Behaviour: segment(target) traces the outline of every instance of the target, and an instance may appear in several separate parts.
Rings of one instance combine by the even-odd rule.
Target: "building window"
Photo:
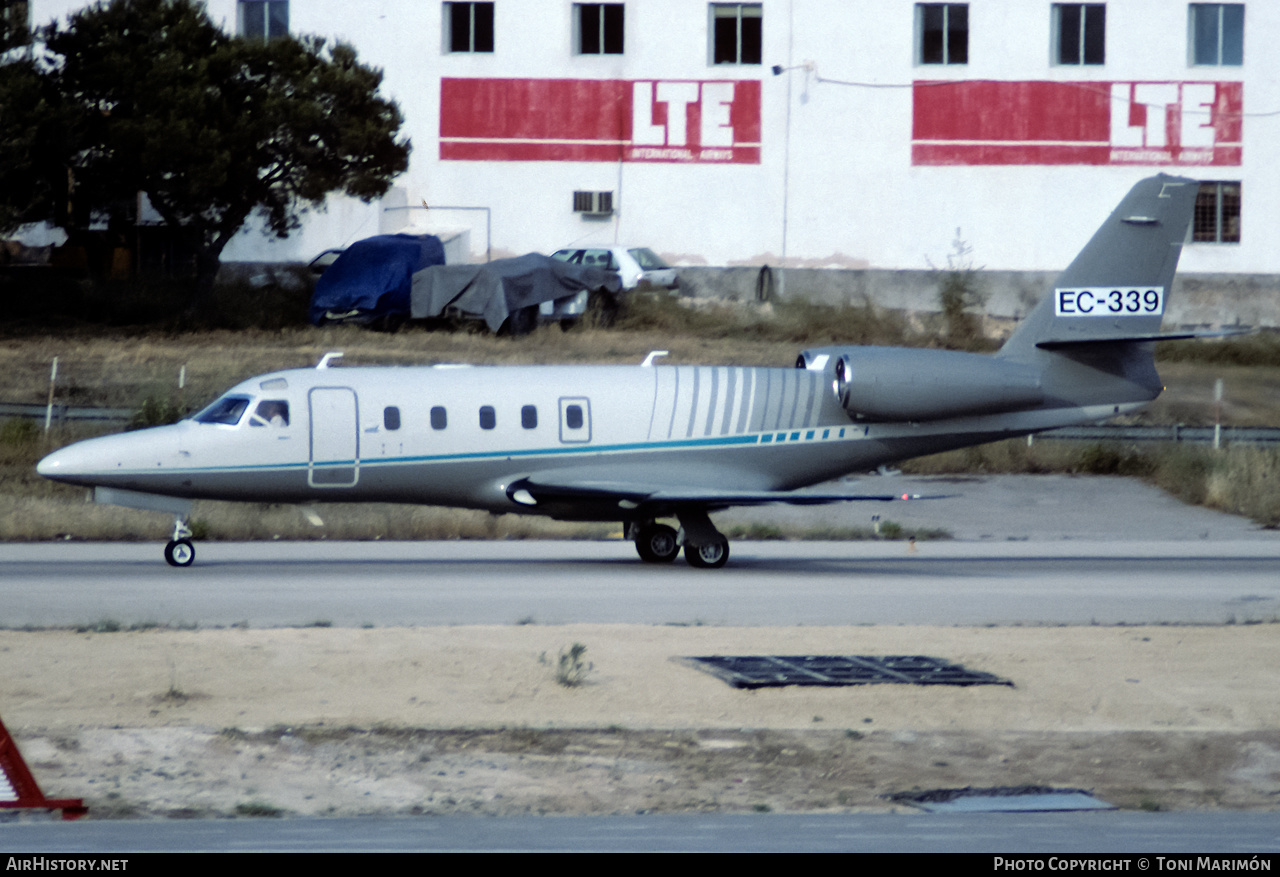
[[[623,54],[624,40],[624,4],[575,4],[574,22],[576,31],[575,44],[577,54]]]
[[[238,35],[246,38],[261,40],[280,38],[288,36],[289,10],[288,0],[239,0],[237,8],[238,26]]]
[[[917,41],[917,64],[968,64],[968,4],[916,4]]]
[[[494,2],[445,2],[444,7],[445,51],[452,53],[492,53],[494,49]]]
[[[1240,243],[1241,186],[1240,182],[1201,182],[1194,210],[1193,241],[1211,243]]]
[[[1078,4],[1054,4],[1052,8],[1052,25],[1055,51],[1054,63],[1062,65],[1100,65],[1105,63],[1105,34],[1106,12],[1105,4]]]
[[[762,64],[762,4],[710,4],[711,64]]]
[[[1243,62],[1243,38],[1244,4],[1189,4],[1190,55],[1192,65],[1217,66],[1241,66]]]
[[[445,408],[441,406],[435,406],[430,409],[430,424],[433,430],[444,430],[447,426],[447,412]]]

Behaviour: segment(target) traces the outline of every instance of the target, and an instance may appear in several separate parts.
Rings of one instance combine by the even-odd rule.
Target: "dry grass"
[[[1204,505],[1247,516],[1269,527],[1280,527],[1280,454],[1255,448],[1232,449],[1213,466],[1206,479]]]
[[[1151,423],[1198,425],[1212,425],[1215,417],[1214,384],[1220,378],[1223,382],[1222,422],[1229,425],[1250,426],[1267,426],[1280,424],[1280,365],[1243,365],[1184,360],[1158,363],[1159,372],[1166,385],[1166,392],[1134,420]]]
[[[1217,340],[1199,341],[1195,340],[1163,342],[1157,346],[1157,358],[1166,362],[1195,362],[1218,365],[1266,366],[1280,367],[1280,332],[1266,330],[1250,334]]]
[[[1140,446],[1115,443],[1076,443],[1042,439],[1029,446],[1024,438],[1005,441],[911,460],[902,464],[903,471],[915,474],[985,473],[990,474],[1041,474],[1055,472],[1139,477],[1161,488],[1186,503],[1203,505],[1247,517],[1267,527],[1280,527],[1280,450],[1241,446],[1215,451],[1207,447],[1156,443]]]
[[[297,507],[286,505],[208,502],[196,502],[190,524],[198,539],[234,541],[267,540],[440,540],[599,539],[622,535],[619,525],[570,523],[511,515],[495,516],[478,511],[383,504],[334,504],[318,508],[325,525],[318,528],[309,523]],[[89,541],[165,541],[172,531],[172,518],[161,514],[93,504],[84,488],[69,488],[76,496],[39,497],[0,493],[0,541],[37,541],[53,539],[71,539]]]

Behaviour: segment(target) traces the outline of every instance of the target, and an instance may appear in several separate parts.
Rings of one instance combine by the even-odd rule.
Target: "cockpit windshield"
[[[210,424],[237,425],[251,401],[250,396],[228,395],[217,400],[193,417],[196,422]]]

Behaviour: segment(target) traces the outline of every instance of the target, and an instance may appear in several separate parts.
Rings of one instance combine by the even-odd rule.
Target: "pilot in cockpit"
[[[262,426],[269,425],[275,427],[285,427],[289,425],[289,413],[288,402],[284,400],[262,400],[250,419],[251,426]]]

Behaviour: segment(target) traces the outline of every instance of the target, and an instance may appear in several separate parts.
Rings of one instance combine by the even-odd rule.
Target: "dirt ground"
[[[884,796],[910,790],[1031,784],[1087,789],[1119,807],[1147,809],[1280,809],[1280,625],[1229,626],[958,628],[881,627],[739,628],[603,625],[357,629],[161,630],[109,633],[0,631],[0,713],[48,795],[85,797],[91,818],[456,813],[484,814],[887,810],[900,808]],[[931,654],[1009,679],[1014,686],[877,686],[737,690],[677,659],[708,654]],[[557,683],[558,655],[577,642],[590,667],[581,686]]]

